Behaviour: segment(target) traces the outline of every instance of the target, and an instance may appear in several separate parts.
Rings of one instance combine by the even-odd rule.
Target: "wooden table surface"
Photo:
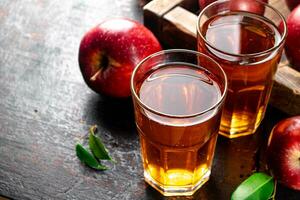
[[[143,179],[138,137],[135,128],[131,100],[116,101],[104,98],[91,91],[85,84],[81,76],[77,59],[79,43],[85,32],[102,20],[113,17],[122,16],[142,21],[142,0],[74,0],[70,1],[52,0],[0,0],[0,7],[0,189],[0,199],[4,197],[16,199],[115,199],[141,200],[174,199],[209,199],[216,200],[229,199],[231,193],[237,185],[254,171],[265,169],[264,160],[264,154],[265,144],[270,130],[275,123],[286,116],[276,109],[269,107],[265,120],[255,135],[231,140],[219,136],[211,178],[193,197],[185,198],[181,197],[165,198],[145,183]],[[86,143],[89,126],[98,124],[100,134],[118,164],[105,163],[112,169],[102,172],[94,171],[82,165],[75,155],[74,147],[77,141]],[[300,193],[278,185],[276,199],[300,199]]]

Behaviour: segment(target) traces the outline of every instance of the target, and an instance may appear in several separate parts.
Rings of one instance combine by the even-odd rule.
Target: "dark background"
[[[269,108],[263,124],[255,135],[231,140],[219,136],[211,179],[193,197],[183,198],[177,197],[165,198],[145,183],[143,179],[138,137],[135,131],[131,100],[116,101],[104,98],[91,91],[85,84],[81,76],[77,59],[79,43],[84,33],[104,19],[122,16],[142,21],[142,11],[141,6],[146,2],[135,0],[4,0],[0,0],[0,195],[10,198],[19,199],[124,199],[132,200],[177,199],[229,199],[231,193],[239,183],[256,170],[265,170],[264,157],[265,144],[269,133],[275,123],[286,116],[273,108]],[[86,144],[89,126],[98,124],[100,135],[116,161],[116,165],[105,162],[111,169],[103,172],[95,171],[83,166],[75,155],[74,147],[77,141]],[[276,199],[300,199],[300,195],[295,191],[290,190],[279,185]]]

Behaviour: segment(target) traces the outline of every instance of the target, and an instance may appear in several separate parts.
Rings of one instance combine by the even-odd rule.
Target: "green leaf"
[[[240,184],[233,193],[231,197],[231,200],[267,200],[272,196],[274,189],[274,178],[263,173],[255,173],[252,175]]]
[[[109,160],[115,162],[109,154],[107,149],[105,147],[101,139],[94,134],[95,130],[96,130],[96,126],[92,126],[90,129],[89,142],[89,146],[92,152],[95,157],[101,160]]]
[[[104,170],[108,169],[107,167],[102,165],[94,158],[92,154],[87,151],[82,145],[78,144],[76,146],[76,154],[80,161],[90,167],[99,170]]]

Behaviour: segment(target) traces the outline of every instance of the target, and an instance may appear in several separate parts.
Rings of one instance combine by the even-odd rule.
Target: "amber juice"
[[[223,111],[220,130],[220,134],[224,135],[231,138],[254,133],[262,120],[267,106],[272,87],[274,77],[277,67],[277,65],[280,60],[282,48],[271,51],[281,41],[281,36],[275,25],[269,20],[261,16],[244,12],[227,12],[229,13],[215,15],[206,21],[201,28],[201,33],[204,37],[206,41],[198,35],[198,50],[214,58],[220,64],[227,74],[228,80],[228,92]]]
[[[137,85],[137,93],[141,101],[150,108],[156,111],[156,114],[143,108],[135,103],[135,114],[137,127],[140,138],[145,178],[148,183],[165,195],[190,195],[204,183],[208,180],[210,173],[219,126],[221,114],[219,109],[212,109],[204,114],[191,117],[182,117],[205,111],[213,106],[221,99],[221,92],[220,87],[213,75],[206,70],[191,65],[173,64],[158,67],[154,70],[149,71]]]

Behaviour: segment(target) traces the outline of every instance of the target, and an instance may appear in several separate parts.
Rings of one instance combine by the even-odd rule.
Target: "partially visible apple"
[[[300,4],[300,0],[286,0],[286,4],[287,4],[290,10],[293,10],[296,6]]]
[[[256,1],[250,0],[231,0],[230,5],[231,12],[232,11],[242,11],[254,13],[261,15],[264,13],[265,7],[260,3]],[[261,2],[268,3],[268,0],[260,0]]]
[[[288,33],[285,44],[285,51],[286,55],[292,66],[293,67],[299,71],[300,71],[300,5],[298,5],[289,15],[287,19],[287,25]],[[283,29],[283,26],[282,21],[279,27],[279,28],[282,33]]]
[[[263,14],[264,12],[264,7],[260,4],[254,0],[231,0],[229,6],[231,11],[243,11],[250,12],[258,14]],[[216,0],[199,0],[199,6],[201,10]],[[265,3],[268,3],[268,0],[259,0]]]
[[[199,1],[199,6],[200,10],[204,9],[205,7],[212,3],[216,1],[217,0],[199,0],[198,3]]]
[[[280,182],[286,186],[293,189],[300,190],[300,116],[296,116],[284,120],[278,123],[273,129],[270,135],[268,143],[267,153],[267,157],[268,165],[272,172],[275,178]]]
[[[130,78],[133,70],[138,63],[144,58],[151,54],[161,50],[161,45],[152,33],[152,32],[138,22],[129,19],[119,18],[104,21],[86,33],[81,41],[79,51],[79,63],[82,74],[87,85],[93,90],[98,93],[113,97],[129,97],[131,93],[130,90]]]

